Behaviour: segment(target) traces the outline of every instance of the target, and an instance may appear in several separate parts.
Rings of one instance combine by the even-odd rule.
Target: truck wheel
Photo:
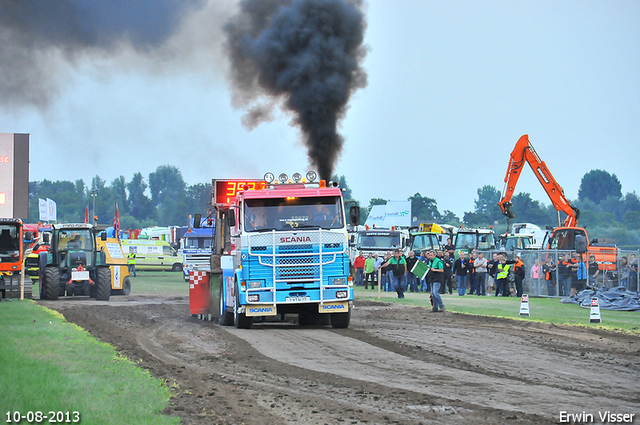
[[[226,310],[225,296],[224,285],[223,281],[221,280],[218,297],[218,323],[223,326],[229,326],[234,324],[234,319],[233,314],[227,311]]]
[[[44,300],[58,300],[60,293],[60,273],[58,268],[54,266],[51,267],[47,266],[44,273],[43,277],[44,279],[41,283],[42,287],[41,292]]]
[[[234,327],[241,329],[247,329],[251,328],[253,321],[253,317],[247,317],[245,313],[237,313],[240,307],[239,300],[239,291],[238,286],[236,281],[234,300],[235,300],[234,317]]]
[[[109,267],[98,267],[96,273],[96,300],[102,300],[106,301],[110,299],[111,291],[111,273]]]
[[[172,271],[176,272],[181,271],[182,271],[183,265],[179,263],[174,263],[172,267]]]
[[[330,313],[331,317],[331,326],[334,328],[348,328],[350,323],[350,319],[351,311],[340,313]]]

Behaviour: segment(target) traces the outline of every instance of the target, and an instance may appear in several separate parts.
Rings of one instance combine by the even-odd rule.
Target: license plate
[[[295,297],[286,297],[286,302],[301,302],[310,301],[310,296],[299,296]]]
[[[72,271],[72,280],[77,281],[85,280],[89,280],[89,271]]]

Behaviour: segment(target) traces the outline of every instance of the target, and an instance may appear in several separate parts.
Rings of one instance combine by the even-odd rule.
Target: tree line
[[[29,182],[29,222],[38,222],[38,198],[50,198],[57,202],[58,222],[82,222],[88,204],[90,217],[94,215],[93,204],[100,224],[110,224],[114,216],[117,201],[122,229],[142,228],[154,225],[186,225],[189,214],[206,213],[211,194],[211,182],[186,185],[179,169],[170,165],[161,165],[145,179],[140,172],[135,174],[129,182],[121,175],[109,184],[96,175],[88,185],[82,180]],[[622,194],[622,186],[617,177],[603,170],[591,170],[582,177],[577,199],[569,202],[580,210],[579,226],[587,228],[590,237],[613,239],[620,246],[640,246],[640,199],[635,192]],[[419,221],[456,225],[493,227],[499,233],[506,231],[506,219],[497,205],[502,193],[492,185],[485,185],[478,188],[473,210],[464,213],[462,219],[449,210],[439,211],[436,200],[417,193],[407,199],[412,202],[412,215]],[[532,199],[530,194],[521,192],[512,197],[512,211],[517,215],[513,222],[530,222],[542,227],[558,225],[558,214],[552,205]],[[333,179],[344,189],[345,202],[361,203],[353,198],[345,176],[334,175]],[[367,207],[361,207],[361,222],[364,223],[372,206],[386,204],[387,200],[373,197]]]
[[[136,229],[152,226],[187,225],[188,214],[205,213],[211,194],[211,183],[201,183],[193,185],[186,184],[178,168],[168,165],[162,165],[149,175],[146,181],[141,173],[135,173],[128,183],[123,175],[111,181],[111,185],[96,175],[88,185],[81,179],[74,182],[42,180],[29,183],[29,222],[37,222],[39,216],[38,199],[50,198],[57,203],[57,222],[83,222],[87,206],[90,217],[97,216],[99,224],[112,224],[117,203],[121,229]]]

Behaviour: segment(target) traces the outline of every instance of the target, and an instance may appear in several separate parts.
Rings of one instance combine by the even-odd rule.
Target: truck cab
[[[193,218],[187,230],[183,235],[181,241],[181,249],[183,277],[187,282],[189,279],[189,273],[193,270],[210,270],[210,258],[214,251],[214,240],[215,224],[214,220],[204,219],[200,221],[200,227],[193,227]]]
[[[216,192],[227,191],[217,184],[230,182],[214,181],[213,203],[216,208],[216,253],[212,257],[212,273],[219,266],[222,272],[219,295],[218,321],[222,324],[245,328],[250,328],[255,317],[297,314],[300,325],[324,324],[326,319],[334,328],[345,328],[349,326],[353,297],[353,289],[349,271],[347,223],[341,189],[335,183],[294,177],[294,181],[281,177],[277,183],[266,174],[264,184],[255,184],[252,190],[247,183],[232,197],[216,198]],[[351,207],[349,218],[352,225],[358,225],[359,207]]]
[[[377,254],[382,257],[389,251],[393,251],[399,248],[406,251],[410,243],[409,231],[405,229],[397,229],[393,226],[391,229],[375,228],[358,231],[356,235],[353,256],[354,260],[361,251],[366,257],[370,254]]]

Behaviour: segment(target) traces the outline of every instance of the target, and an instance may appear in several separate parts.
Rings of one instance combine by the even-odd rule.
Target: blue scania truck
[[[250,328],[257,317],[297,314],[300,325],[311,325],[329,323],[335,328],[348,328],[353,302],[353,286],[349,271],[349,248],[347,232],[347,220],[353,225],[358,225],[360,207],[352,206],[346,216],[341,188],[335,182],[315,181],[315,173],[311,172],[304,178],[297,172],[291,179],[282,173],[277,179],[269,172],[262,181],[213,180],[212,204],[215,212],[215,252],[211,258],[211,271],[221,273],[221,280],[212,279],[212,303],[216,303],[217,320],[223,325],[234,325],[239,328]]]

